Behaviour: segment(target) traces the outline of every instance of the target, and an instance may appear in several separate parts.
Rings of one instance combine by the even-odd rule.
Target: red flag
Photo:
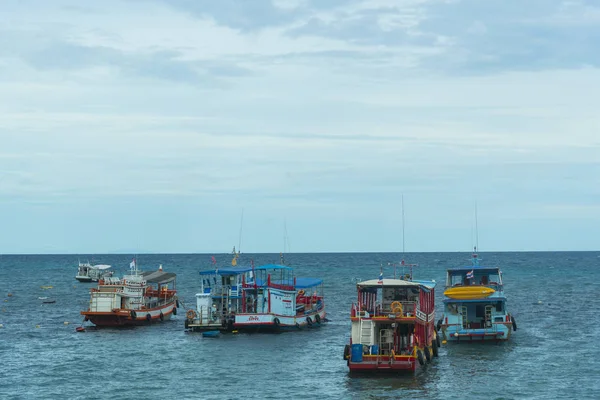
[[[216,264],[216,260],[214,256],[211,256],[212,263],[215,264]]]

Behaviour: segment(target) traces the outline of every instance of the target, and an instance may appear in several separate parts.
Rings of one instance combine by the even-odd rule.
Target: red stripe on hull
[[[373,372],[412,371],[416,370],[417,361],[413,360],[410,364],[406,362],[397,362],[390,364],[387,360],[380,363],[372,362],[367,362],[355,363],[349,362],[348,366],[351,372]]]

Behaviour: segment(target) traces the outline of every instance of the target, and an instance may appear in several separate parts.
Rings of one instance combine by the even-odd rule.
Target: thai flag
[[[466,278],[469,279],[473,279],[474,277],[474,271],[472,270],[466,274]]]
[[[379,278],[378,283],[381,284],[383,283],[383,272],[381,271],[379,275]]]

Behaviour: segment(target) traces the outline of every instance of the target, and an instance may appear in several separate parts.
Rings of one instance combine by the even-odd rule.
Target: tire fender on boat
[[[162,312],[161,310],[160,315],[159,317],[161,321],[164,321],[164,316]]]
[[[435,339],[438,348],[442,347],[441,346],[441,341],[440,336],[436,334],[436,341]]]
[[[513,331],[517,331],[517,324],[515,319],[511,314],[511,319]]]
[[[349,346],[348,344],[344,346],[344,350],[343,357],[344,360],[348,360],[350,355],[350,344]]]
[[[320,324],[321,322],[321,318],[319,314],[316,314],[315,316],[315,320],[317,324]]]
[[[174,307],[179,308],[179,302],[180,301],[176,300],[176,306]]]
[[[275,327],[279,327],[280,325],[280,321],[276,316],[273,320],[273,322],[275,326]]]
[[[423,352],[419,349],[417,349],[416,354],[417,354],[417,358],[419,362],[419,363],[422,367],[425,363],[424,356],[423,357]]]
[[[311,318],[312,317],[307,317],[306,319],[308,326],[312,326],[313,322]]]
[[[147,313],[146,315],[146,319],[149,323],[150,322],[152,318],[150,313]]]
[[[436,331],[437,329],[438,333],[441,328],[442,323],[443,321],[443,317],[439,319],[436,326]]]
[[[436,336],[432,342],[432,352],[434,357],[438,357],[439,356],[439,352],[438,347],[439,349],[438,342],[438,337],[436,334]]]
[[[298,330],[301,330],[301,327],[299,323],[297,321],[295,325]]]
[[[131,319],[137,319],[137,315],[135,311],[133,310],[131,310],[130,315]]]
[[[430,349],[428,346],[425,346],[424,348],[424,352],[426,360],[429,362],[430,362],[432,357]]]
[[[177,315],[177,307],[174,307],[172,313],[174,314],[172,315]]]

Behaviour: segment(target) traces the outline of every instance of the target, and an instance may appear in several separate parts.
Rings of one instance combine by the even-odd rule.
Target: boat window
[[[497,312],[501,312],[503,311],[502,302],[497,302],[496,305],[496,310]]]

